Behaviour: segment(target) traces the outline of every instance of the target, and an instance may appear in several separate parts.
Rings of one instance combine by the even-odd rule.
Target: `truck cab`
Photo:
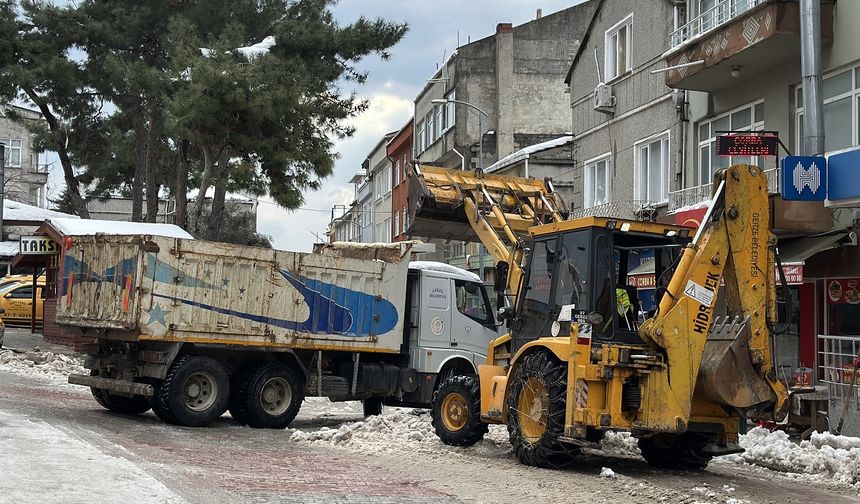
[[[412,261],[409,268],[407,288],[407,320],[405,326],[404,350],[409,356],[409,367],[426,376],[425,381],[432,382],[433,387],[425,386],[422,395],[431,395],[440,379],[456,374],[477,375],[477,366],[485,361],[486,353],[490,341],[498,336],[495,317],[487,290],[478,276],[473,273],[442,263],[423,261]],[[424,402],[422,398],[415,402]]]

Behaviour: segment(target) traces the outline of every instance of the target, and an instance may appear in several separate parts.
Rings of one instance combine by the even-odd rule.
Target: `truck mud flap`
[[[774,403],[776,399],[766,380],[759,375],[752,363],[749,348],[750,329],[748,323],[749,317],[730,316],[722,318],[715,318],[705,346],[697,387],[697,395],[710,402],[743,411]]]
[[[75,374],[71,374],[68,379],[68,383],[77,385],[81,385],[110,391],[122,394],[132,394],[147,397],[152,397],[154,393],[153,385],[131,382],[124,380],[111,379],[94,376],[90,376]]]

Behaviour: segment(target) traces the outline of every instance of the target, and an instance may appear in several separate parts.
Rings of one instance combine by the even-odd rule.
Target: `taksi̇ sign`
[[[60,251],[59,245],[50,238],[46,236],[20,236],[20,254],[25,255],[57,255]]]
[[[788,156],[782,159],[780,186],[782,199],[789,201],[825,201],[827,192],[827,162],[824,157],[810,156]]]

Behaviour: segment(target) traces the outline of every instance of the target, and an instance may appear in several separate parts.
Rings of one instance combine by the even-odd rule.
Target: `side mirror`
[[[5,309],[1,308],[0,309],[0,315],[5,314]]]
[[[511,320],[514,316],[514,311],[513,307],[506,307],[499,308],[497,316],[498,320],[502,321],[505,320]]]
[[[509,266],[507,262],[503,261],[499,261],[496,265],[495,269],[495,273],[494,290],[497,294],[503,294],[507,287]]]

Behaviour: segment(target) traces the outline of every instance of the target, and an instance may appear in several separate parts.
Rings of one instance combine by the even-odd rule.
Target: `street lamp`
[[[475,105],[464,101],[453,99],[434,99],[430,101],[432,104],[445,105],[452,103],[462,105],[476,112],[479,122],[479,167],[483,170],[484,166],[483,153],[483,118],[485,117],[489,118],[488,114],[483,110]]]
[[[483,117],[490,118],[484,110],[473,104],[463,101],[449,98],[447,99],[435,99],[431,100],[431,104],[443,105],[447,105],[451,103],[462,105],[474,111],[478,117],[479,125],[479,156],[478,167],[483,171],[484,166],[483,149]],[[484,272],[484,254],[485,250],[482,242],[479,246],[479,277],[483,283],[485,279]]]

